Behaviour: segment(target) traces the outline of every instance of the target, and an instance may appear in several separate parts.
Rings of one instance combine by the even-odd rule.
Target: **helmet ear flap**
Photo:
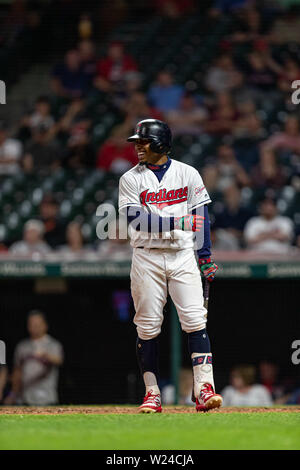
[[[150,149],[155,153],[161,154],[165,153],[166,149],[165,145],[158,140],[160,139],[153,138],[150,145]]]

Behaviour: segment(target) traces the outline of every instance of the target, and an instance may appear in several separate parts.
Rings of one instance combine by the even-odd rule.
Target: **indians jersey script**
[[[142,207],[149,214],[153,213],[163,217],[178,217],[190,214],[192,210],[211,202],[210,198],[204,185],[201,177],[196,169],[186,164],[172,159],[171,163],[160,182],[154,172],[145,165],[137,165],[128,171],[120,178],[119,187],[119,211],[130,206],[135,207]],[[181,249],[194,247],[193,243],[194,233],[177,230],[160,233],[150,233],[141,231],[137,231],[132,228],[130,231],[131,243],[132,247]]]

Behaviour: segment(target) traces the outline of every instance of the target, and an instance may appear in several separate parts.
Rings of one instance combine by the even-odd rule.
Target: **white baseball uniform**
[[[133,248],[133,256],[131,270],[131,287],[136,313],[134,319],[139,337],[145,340],[153,338],[159,335],[163,319],[163,309],[167,299],[168,290],[177,310],[182,329],[188,333],[206,328],[206,310],[203,304],[202,282],[194,251],[193,232],[177,230],[160,233],[149,233],[131,229],[131,244]],[[179,217],[190,214],[192,210],[211,202],[201,177],[197,170],[187,164],[171,159],[171,163],[160,182],[151,169],[144,165],[137,165],[128,171],[120,178],[119,189],[119,212],[131,206],[143,207],[147,213],[152,213],[164,217]]]

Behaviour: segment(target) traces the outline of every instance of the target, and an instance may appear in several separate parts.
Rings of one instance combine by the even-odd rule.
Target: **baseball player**
[[[121,217],[126,216],[129,227],[133,252],[131,271],[131,290],[136,313],[134,319],[138,334],[136,348],[138,361],[145,384],[146,392],[143,404],[139,407],[139,411],[144,413],[161,412],[161,396],[157,381],[158,373],[158,340],[163,320],[163,309],[169,293],[176,307],[182,329],[188,334],[188,344],[192,362],[194,383],[193,392],[197,411],[204,411],[222,406],[222,397],[215,393],[213,374],[211,349],[206,327],[206,319],[207,311],[204,306],[201,276],[200,270],[207,280],[212,281],[218,268],[211,258],[209,220],[207,206],[211,201],[198,171],[190,166],[170,158],[172,136],[168,125],[160,120],[148,119],[138,122],[134,135],[128,138],[128,142],[134,142],[139,162],[119,179],[119,211]],[[200,248],[197,251],[197,262],[194,249],[195,245]]]

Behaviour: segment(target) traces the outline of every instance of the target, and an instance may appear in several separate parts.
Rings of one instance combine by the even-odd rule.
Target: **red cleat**
[[[139,412],[142,413],[161,413],[162,411],[161,402],[161,398],[160,394],[155,394],[154,395],[152,390],[150,390],[146,395],[144,398],[143,404],[139,407]]]
[[[215,393],[212,386],[211,385],[207,383],[202,388],[200,393],[199,398],[196,398],[196,411],[199,412],[205,412],[209,410],[215,408],[219,408],[222,404],[222,400],[223,402],[221,395]]]

